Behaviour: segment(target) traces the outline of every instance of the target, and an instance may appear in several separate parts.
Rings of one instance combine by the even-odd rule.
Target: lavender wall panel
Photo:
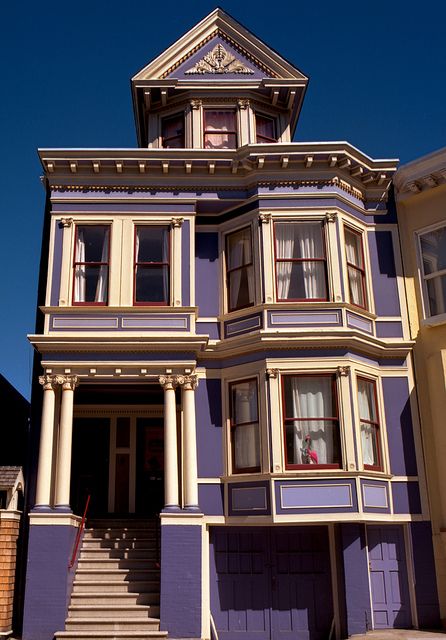
[[[201,511],[206,515],[224,515],[224,487],[220,484],[205,484],[199,482],[198,488],[199,504]]]
[[[327,326],[339,326],[341,323],[341,314],[340,310],[321,311],[295,311],[286,310],[282,311],[268,311],[268,327],[308,326],[316,326],[320,325]]]
[[[161,528],[161,566],[160,619],[160,629],[167,631],[172,638],[202,638],[201,627],[201,569],[202,537],[200,525],[167,525],[163,524]]]
[[[196,324],[196,333],[201,334],[208,335],[210,339],[219,340],[220,338],[220,324],[217,322],[202,322],[198,321]]]
[[[390,513],[390,506],[388,485],[386,482],[382,482],[371,480],[361,480],[361,488],[364,512],[373,513]]]
[[[353,313],[347,312],[346,316],[347,318],[347,325],[352,328],[356,328],[367,333],[372,334],[373,332],[373,326],[372,322],[368,319]]]
[[[432,542],[432,532],[430,522],[414,522],[410,523],[412,539],[413,562],[415,577],[415,590],[418,621],[420,628],[433,629],[439,627],[440,619],[434,558]]]
[[[378,316],[400,316],[401,312],[399,303],[396,276],[394,253],[393,248],[392,235],[390,231],[377,231],[368,233],[369,246],[374,294],[376,312]]]
[[[220,379],[208,379],[200,381],[195,393],[197,434],[198,473],[199,477],[219,477],[223,472],[222,434],[221,383]]]
[[[182,306],[190,306],[190,280],[191,276],[190,269],[191,258],[190,251],[190,220],[184,220],[182,226]]]
[[[229,502],[228,509],[229,515],[237,516],[248,515],[266,515],[271,512],[270,503],[270,495],[269,483],[265,482],[247,482],[245,483],[232,483],[228,485],[228,496]]]
[[[295,481],[275,481],[276,510],[277,514],[331,513],[358,512],[358,507],[355,482],[352,478],[344,481],[326,479],[322,481],[303,480]]]
[[[224,327],[225,337],[227,338],[240,335],[254,331],[262,328],[262,316],[259,314],[255,314],[246,317],[231,321],[224,322]]]
[[[340,524],[342,553],[343,559],[346,614],[346,622],[348,635],[364,633],[371,628],[371,614],[367,557],[364,524]]]
[[[402,338],[403,334],[402,323],[395,321],[382,322],[376,321],[376,333],[377,337],[382,338]]]
[[[391,485],[392,488],[394,513],[415,514],[421,514],[421,504],[419,486],[417,482],[393,482]]]
[[[219,313],[220,263],[218,249],[218,233],[197,232],[195,238],[196,303],[201,317],[216,317]]]
[[[59,300],[61,277],[62,254],[63,242],[63,227],[58,223],[55,224],[55,233],[53,255],[53,268],[51,282],[51,287],[50,304],[53,306],[58,306]]]
[[[72,582],[72,576],[68,569],[69,560],[77,530],[77,527],[58,525],[31,525],[29,531],[28,556],[26,580],[23,625],[23,640],[51,640],[56,632],[64,630],[70,595],[70,586]]]
[[[417,470],[412,419],[409,396],[408,381],[403,377],[384,377],[382,382],[383,390],[391,468],[391,472],[395,475],[417,475]]]

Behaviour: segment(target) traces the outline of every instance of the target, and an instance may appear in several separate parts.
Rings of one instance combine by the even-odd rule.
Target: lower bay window
[[[358,402],[361,440],[362,457],[364,469],[377,470],[382,470],[381,454],[380,447],[380,429],[376,390],[376,384],[374,381],[359,377],[357,379]]]
[[[306,468],[310,465],[316,465],[327,468],[341,468],[341,451],[338,410],[336,390],[336,380],[334,375],[284,375],[282,380],[285,455],[285,465],[287,469],[297,469]]]
[[[73,287],[73,305],[106,305],[108,300],[109,261],[110,245],[110,227],[105,225],[76,225],[75,232],[74,270]]]
[[[278,301],[324,301],[328,299],[327,270],[325,247],[324,230],[321,222],[276,222],[274,226],[275,238],[275,254],[276,296]]]
[[[231,433],[230,442],[232,457],[232,472],[236,473],[260,471],[260,448],[258,402],[258,388],[256,379],[250,379],[236,382],[230,384],[230,423]]]
[[[169,227],[146,225],[148,226],[137,226],[135,230],[134,293],[134,304],[169,305],[170,301],[170,271],[169,258],[170,254],[169,241]]]

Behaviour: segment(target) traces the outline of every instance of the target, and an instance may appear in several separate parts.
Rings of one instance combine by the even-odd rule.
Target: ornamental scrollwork
[[[199,74],[203,74],[207,73],[212,74],[224,74],[231,73],[252,75],[254,71],[246,66],[231,53],[225,49],[223,45],[219,43],[190,69],[185,72],[186,75]]]

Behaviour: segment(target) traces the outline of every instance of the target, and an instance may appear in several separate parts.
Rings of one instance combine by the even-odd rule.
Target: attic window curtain
[[[80,303],[90,302],[100,304],[106,304],[108,293],[109,233],[109,227],[89,227],[76,227],[76,252],[74,291],[74,301]]]

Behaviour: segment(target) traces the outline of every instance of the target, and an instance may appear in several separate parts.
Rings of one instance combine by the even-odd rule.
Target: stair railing
[[[87,498],[83,515],[81,523],[77,533],[70,562],[69,563],[68,568],[71,569],[75,564],[81,538],[84,529],[89,505],[90,501],[90,495],[88,495]]]

